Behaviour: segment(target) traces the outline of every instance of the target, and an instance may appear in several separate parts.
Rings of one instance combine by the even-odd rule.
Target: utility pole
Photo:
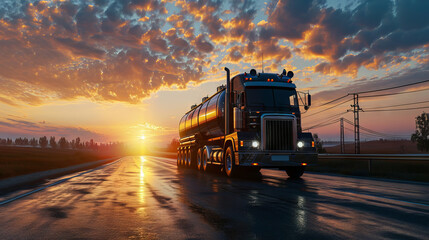
[[[354,129],[355,147],[355,154],[360,154],[360,140],[359,121],[359,111],[363,111],[362,110],[359,106],[359,101],[358,103],[359,98],[357,97],[359,97],[357,93],[354,93],[353,96],[354,104],[350,106],[353,107],[354,119]]]
[[[340,146],[341,154],[343,154],[345,149],[343,148],[345,147],[344,144],[344,121],[343,123],[344,118],[340,118]]]

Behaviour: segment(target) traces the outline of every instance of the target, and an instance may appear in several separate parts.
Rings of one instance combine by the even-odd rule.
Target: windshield
[[[250,88],[246,88],[247,106],[252,107],[262,107],[266,108],[281,107],[298,107],[298,103],[296,95],[296,91],[294,89],[278,88],[260,88],[262,87],[254,88]]]

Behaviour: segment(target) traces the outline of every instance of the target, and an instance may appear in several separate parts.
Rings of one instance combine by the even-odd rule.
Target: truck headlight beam
[[[303,148],[304,146],[304,142],[302,141],[298,141],[297,144],[298,149],[299,148]]]

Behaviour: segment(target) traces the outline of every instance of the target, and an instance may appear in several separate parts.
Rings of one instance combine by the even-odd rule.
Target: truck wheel
[[[291,179],[296,179],[300,178],[303,174],[305,169],[305,167],[287,167],[285,170],[288,175]]]
[[[187,153],[187,161],[186,166],[190,168],[191,167],[191,163],[192,153],[190,148]]]
[[[207,157],[208,159],[207,153],[207,149],[205,149],[203,150],[202,159],[202,168],[204,172],[208,170]]]
[[[180,149],[177,153],[177,166],[180,167],[181,163],[180,165],[181,159],[181,154]]]
[[[235,159],[234,152],[231,146],[229,146],[225,152],[224,162],[224,166],[225,172],[229,178],[235,175],[237,171],[237,167],[235,164]]]
[[[197,154],[197,169],[201,171],[202,169],[203,171],[202,158],[202,150],[203,149],[199,148]]]
[[[184,166],[186,155],[186,154],[185,150],[182,150],[181,153],[181,166]]]
[[[188,150],[185,150],[184,153],[183,166],[186,167],[187,167],[188,155]]]

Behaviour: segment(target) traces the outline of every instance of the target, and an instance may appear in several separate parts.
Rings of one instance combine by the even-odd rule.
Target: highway
[[[0,206],[0,239],[426,239],[429,234],[429,184],[313,173],[306,173],[300,180],[289,180],[284,172],[277,170],[262,170],[260,175],[230,179],[218,173],[202,173],[192,169],[177,169],[175,159],[146,156],[140,157],[125,157],[109,165],[81,174],[74,174],[51,180],[43,185],[10,193],[0,197],[0,202],[9,202]],[[13,198],[40,188],[45,188],[21,198]],[[49,185],[66,178],[71,178],[58,184]]]

